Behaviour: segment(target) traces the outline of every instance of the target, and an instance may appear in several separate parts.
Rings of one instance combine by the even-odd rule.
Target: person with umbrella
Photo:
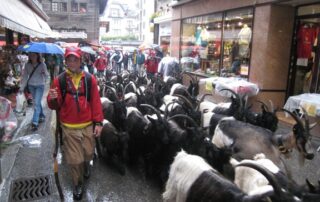
[[[32,94],[34,105],[34,110],[31,127],[33,131],[37,131],[39,123],[43,122],[45,119],[45,117],[41,103],[44,91],[46,80],[49,76],[49,75],[46,64],[42,62],[40,53],[32,52],[31,52],[27,55],[29,56],[29,60],[24,69],[21,83],[19,93],[23,92],[25,88]]]

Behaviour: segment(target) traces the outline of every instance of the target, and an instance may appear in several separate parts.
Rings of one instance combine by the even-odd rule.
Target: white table
[[[259,90],[258,85],[247,81],[240,78],[231,77],[225,78],[227,77],[209,77],[211,78],[200,79],[199,81],[199,85],[205,85],[206,90],[211,91],[211,93],[213,89],[212,84],[213,84],[216,93],[222,96],[231,97],[231,93],[228,91],[221,91],[221,89],[228,89],[233,90],[233,91],[241,96],[247,95],[248,96],[253,96],[258,94]]]
[[[305,93],[307,94],[302,94],[294,96],[290,96],[287,101],[284,107],[286,109],[293,112],[293,111],[302,107],[305,109],[309,116],[316,117],[320,117],[320,94],[310,93]]]

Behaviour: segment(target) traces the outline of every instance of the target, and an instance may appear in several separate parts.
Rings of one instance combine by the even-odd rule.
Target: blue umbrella
[[[52,43],[40,42],[31,42],[21,47],[18,47],[18,50],[26,52],[44,53],[49,54],[59,54],[63,55],[64,54],[64,50],[57,45]]]

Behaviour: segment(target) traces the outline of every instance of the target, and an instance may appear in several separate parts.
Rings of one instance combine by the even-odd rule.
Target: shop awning
[[[5,27],[14,31],[18,32],[34,37],[44,38],[48,37],[51,33],[51,29],[47,23],[40,17],[30,8],[21,1],[19,0],[0,0],[0,26]]]

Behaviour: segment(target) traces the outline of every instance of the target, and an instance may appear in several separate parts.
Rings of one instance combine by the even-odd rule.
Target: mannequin
[[[247,24],[244,24],[238,35],[239,49],[239,56],[244,57],[248,57],[249,51],[249,45],[251,40],[252,32],[250,26],[249,28]]]

